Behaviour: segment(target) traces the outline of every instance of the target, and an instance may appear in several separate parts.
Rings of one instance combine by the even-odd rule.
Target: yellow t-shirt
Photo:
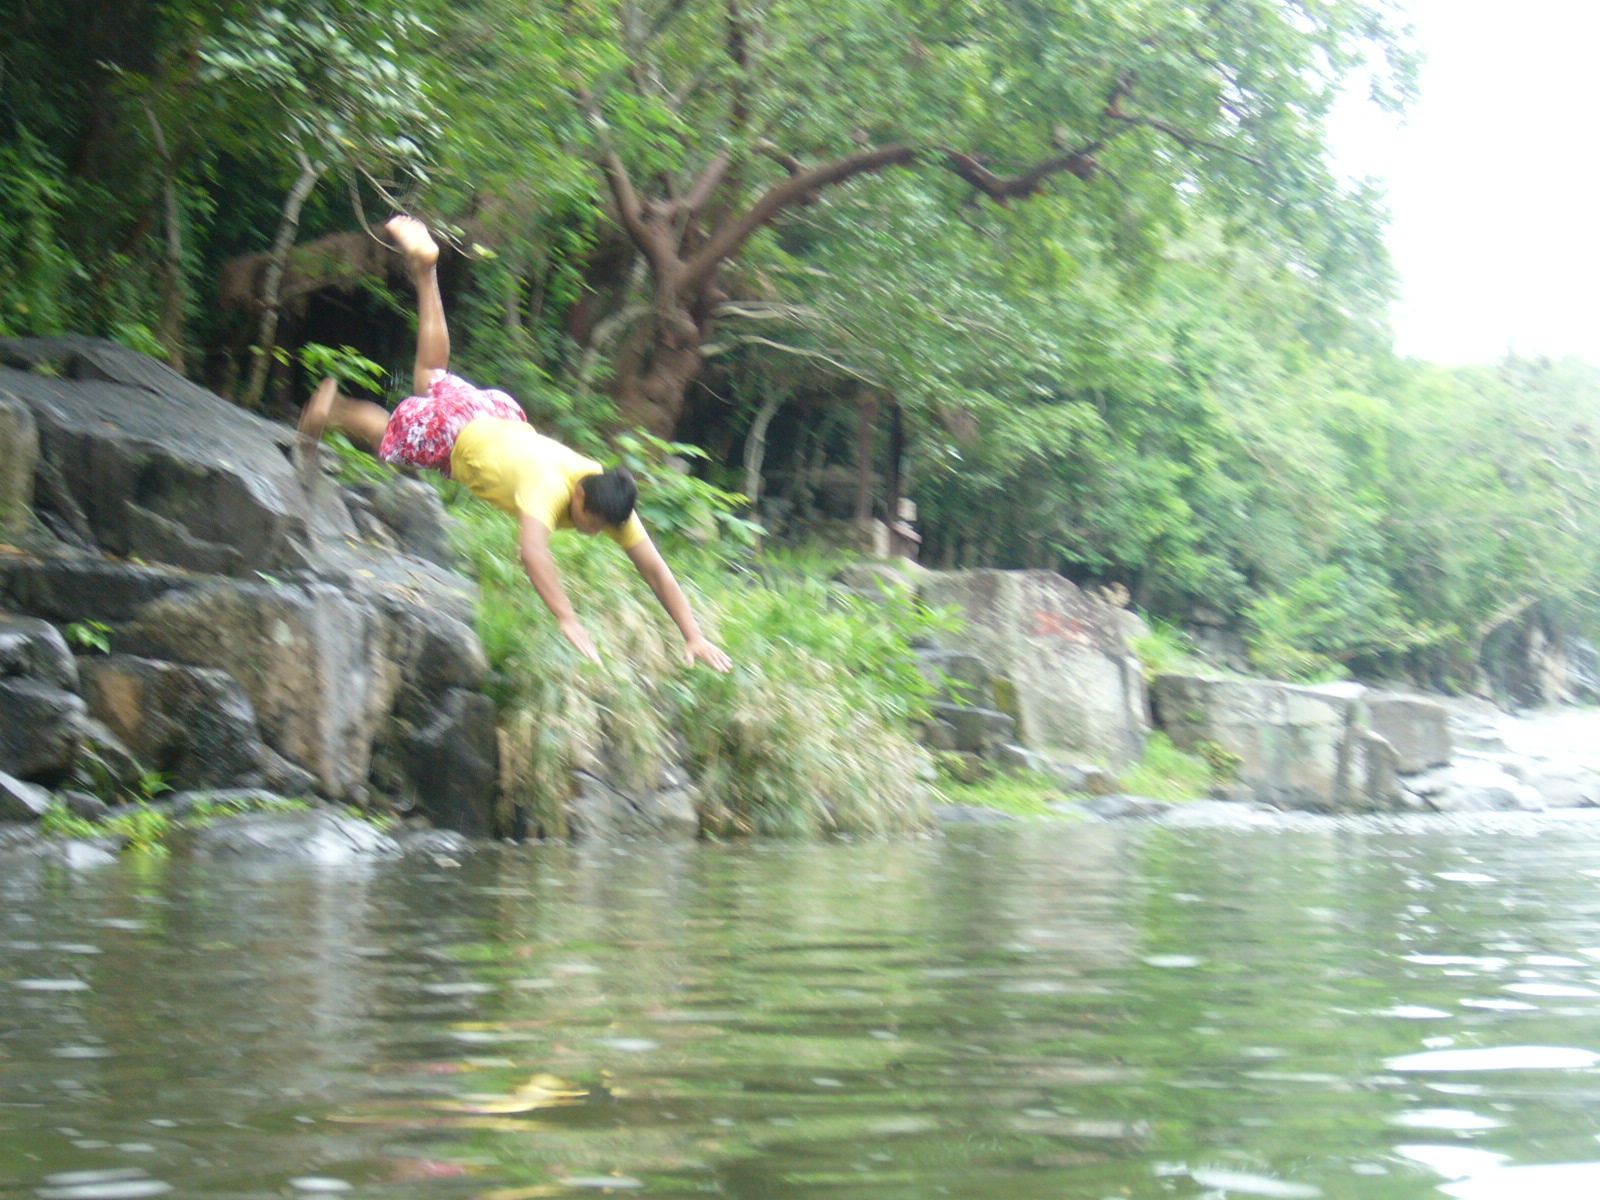
[[[530,514],[552,531],[574,527],[569,509],[577,481],[603,470],[598,463],[541,434],[522,421],[490,417],[476,417],[461,430],[451,453],[451,475],[483,500],[512,515]],[[639,544],[647,536],[636,512],[621,526],[603,530],[626,551]]]

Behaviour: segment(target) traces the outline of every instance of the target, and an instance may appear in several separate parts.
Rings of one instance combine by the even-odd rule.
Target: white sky
[[[1337,163],[1349,176],[1371,175],[1386,184],[1392,218],[1389,243],[1402,288],[1393,315],[1399,353],[1448,365],[1491,362],[1511,351],[1527,355],[1578,355],[1600,366],[1600,71],[1600,4],[1593,0],[1406,0],[1424,62],[1419,97],[1402,124],[1365,104],[1340,113],[1333,130]]]

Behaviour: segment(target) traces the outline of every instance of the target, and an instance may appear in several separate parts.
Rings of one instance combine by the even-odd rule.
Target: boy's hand
[[[597,664],[601,661],[596,648],[584,627],[575,619],[559,623],[560,630],[567,639],[584,657]]]
[[[720,672],[727,673],[731,668],[732,662],[726,653],[702,637],[686,642],[685,657],[686,664],[691,666],[697,662],[702,662]]]

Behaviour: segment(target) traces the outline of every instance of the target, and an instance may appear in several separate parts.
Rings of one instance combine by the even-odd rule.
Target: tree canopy
[[[876,516],[906,492],[919,504],[925,559],[939,565],[1048,566],[1082,581],[1121,585],[1151,614],[1185,624],[1200,610],[1220,614],[1265,669],[1298,674],[1405,670],[1436,683],[1468,684],[1493,639],[1535,618],[1587,629],[1595,576],[1594,369],[1574,362],[1450,370],[1393,358],[1381,195],[1329,169],[1324,124],[1340,91],[1359,84],[1396,109],[1411,89],[1411,50],[1388,0],[838,0],[577,0],[536,6],[509,0],[285,0],[273,5],[136,0],[120,5],[23,2],[0,52],[0,335],[79,331],[118,337],[250,405],[285,415],[304,393],[306,343],[345,346],[403,374],[404,293],[392,294],[373,225],[396,206],[425,215],[454,244],[445,275],[462,362],[520,397],[539,420],[578,440],[630,427],[705,443],[713,482],[765,492],[770,520],[827,510],[831,470],[876,478]]]

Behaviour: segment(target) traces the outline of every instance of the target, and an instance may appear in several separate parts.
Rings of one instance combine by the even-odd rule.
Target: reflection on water
[[[916,841],[805,845],[496,849],[458,864],[422,860],[350,870],[125,863],[90,873],[0,864],[0,1198],[99,1200],[163,1195],[537,1198],[616,1194],[846,1200],[1311,1197],[1557,1200],[1600,1195],[1600,824],[1526,817],[1480,828],[1307,823],[1282,831],[1031,825]]]

